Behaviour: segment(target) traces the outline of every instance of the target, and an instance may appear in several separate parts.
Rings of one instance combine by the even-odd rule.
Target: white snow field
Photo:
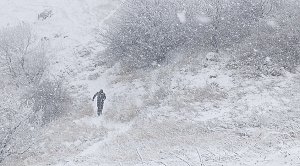
[[[206,60],[207,53],[196,53],[186,50],[175,50],[170,53],[178,56],[167,65],[163,65],[155,69],[144,72],[138,71],[130,73],[123,72],[117,65],[111,68],[101,66],[99,60],[99,53],[105,48],[96,42],[94,30],[111,16],[122,0],[0,0],[0,27],[16,25],[22,22],[29,23],[39,38],[47,38],[50,46],[49,53],[51,63],[49,72],[66,80],[68,88],[74,100],[69,115],[49,124],[40,130],[36,142],[26,153],[10,157],[1,164],[8,166],[42,166],[46,165],[61,166],[214,166],[296,166],[300,164],[300,73],[293,74],[287,73],[283,76],[277,77],[246,78],[240,77],[238,72],[225,68],[229,57],[221,52],[219,61]],[[103,116],[97,118],[95,106],[91,98],[99,89],[103,89],[107,97],[105,103]],[[54,15],[44,20],[38,20],[38,14],[46,10],[51,10]],[[0,88],[1,98],[14,98],[9,93],[15,89]],[[5,103],[13,108],[14,104],[10,101],[2,100],[1,104]]]

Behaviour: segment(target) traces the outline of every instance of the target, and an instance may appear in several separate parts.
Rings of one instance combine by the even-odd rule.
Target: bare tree
[[[23,23],[19,25],[14,27],[8,27],[0,30],[0,65],[5,68],[3,70],[18,84],[31,84],[39,82],[47,66],[47,62],[45,46],[43,42],[39,40],[37,40],[28,24]],[[22,81],[26,79],[26,82]]]
[[[9,76],[9,80],[18,86],[25,85],[31,85],[28,87],[34,87],[39,83],[43,76],[48,64],[48,61],[46,57],[46,50],[45,43],[42,41],[37,39],[31,28],[28,24],[23,23],[16,26],[0,29],[0,69],[2,74]],[[32,115],[32,111],[28,108],[19,107],[19,101],[15,101],[13,110],[9,105],[8,108],[0,109],[0,159],[0,163],[9,157],[18,156],[28,151],[34,141],[32,139],[35,131],[31,130],[31,125],[28,121]],[[15,111],[18,109],[22,111]]]

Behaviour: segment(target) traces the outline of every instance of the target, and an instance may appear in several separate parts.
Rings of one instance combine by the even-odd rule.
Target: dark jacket
[[[97,98],[97,107],[103,107],[104,101],[106,98],[106,96],[104,92],[103,91],[101,92],[102,91],[98,92],[93,96],[93,100],[94,100],[96,96]]]

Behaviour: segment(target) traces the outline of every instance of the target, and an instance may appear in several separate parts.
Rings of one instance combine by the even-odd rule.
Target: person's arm
[[[104,92],[103,95],[104,93],[103,100],[107,99],[106,98],[106,96]]]
[[[93,100],[92,98],[93,102],[96,96],[97,96],[98,92],[93,96]]]

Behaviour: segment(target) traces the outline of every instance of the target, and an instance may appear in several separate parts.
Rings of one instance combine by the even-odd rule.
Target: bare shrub
[[[123,65],[132,69],[146,67],[164,61],[166,53],[184,43],[186,39],[185,31],[183,25],[177,17],[178,6],[176,5],[176,1],[166,0],[167,1],[159,0],[150,0],[146,1],[142,0],[126,0],[108,23],[106,29],[98,34],[100,35],[99,41],[108,47],[105,55],[108,60],[117,61],[121,61]]]
[[[71,99],[68,93],[64,87],[63,86],[63,82],[61,81],[52,81],[46,80],[41,83],[36,87],[35,87],[28,91],[26,95],[24,97],[26,101],[32,105],[32,108],[34,113],[34,117],[31,118],[31,121],[35,121],[35,123],[39,123],[42,125],[44,125],[50,122],[63,115],[68,109],[71,103]]]
[[[0,65],[3,72],[11,76],[11,77],[16,84],[34,84],[38,83],[41,79],[48,64],[48,61],[46,57],[46,52],[45,48],[44,43],[36,39],[29,25],[24,23],[14,27],[8,27],[0,30]]]
[[[233,0],[229,1],[225,0],[192,0],[186,3],[186,8],[188,20],[187,24],[190,34],[189,36],[191,44],[197,44],[196,46],[205,48],[218,53],[222,49],[227,48],[231,48],[233,45],[242,41],[247,37],[251,35],[251,29],[256,25],[258,20],[268,14],[267,9],[269,9],[269,3],[261,3],[265,1],[257,0],[250,1],[238,0]]]
[[[275,76],[282,75],[283,71],[281,70],[287,70],[293,73],[300,62],[300,33],[298,29],[300,28],[300,24],[298,22],[299,18],[298,13],[300,9],[297,5],[291,7],[286,1],[277,12],[276,15],[265,19],[261,20],[256,28],[252,30],[252,35],[246,39],[243,43],[239,44],[239,46],[236,50],[237,57],[233,60],[232,64],[236,68],[249,70],[245,72],[251,72],[258,76],[263,75],[271,75]],[[288,9],[289,13],[285,13]]]
[[[30,147],[34,144],[33,138],[34,132],[29,129],[31,128],[28,124],[28,116],[27,114],[23,115],[12,109],[8,108],[2,108],[4,109],[0,109],[0,122],[1,120],[0,127],[0,164],[6,162],[4,161],[10,157],[14,157],[19,156],[23,154],[28,151]]]
[[[123,4],[116,12],[114,16],[109,20],[105,28],[99,32],[99,42],[108,47],[102,57],[105,61],[120,62],[124,66],[130,69],[148,67],[164,61],[168,52],[181,46],[186,47],[192,45],[195,47],[202,47],[217,52],[221,49],[227,48],[231,48],[237,43],[241,42],[251,35],[251,29],[255,28],[259,19],[263,18],[271,13],[273,5],[273,0],[256,0],[252,1],[236,0],[231,1],[223,0],[214,0],[210,1],[202,0],[195,0],[187,1],[177,0],[173,1],[169,0],[150,0],[146,1],[140,0],[126,0]]]

